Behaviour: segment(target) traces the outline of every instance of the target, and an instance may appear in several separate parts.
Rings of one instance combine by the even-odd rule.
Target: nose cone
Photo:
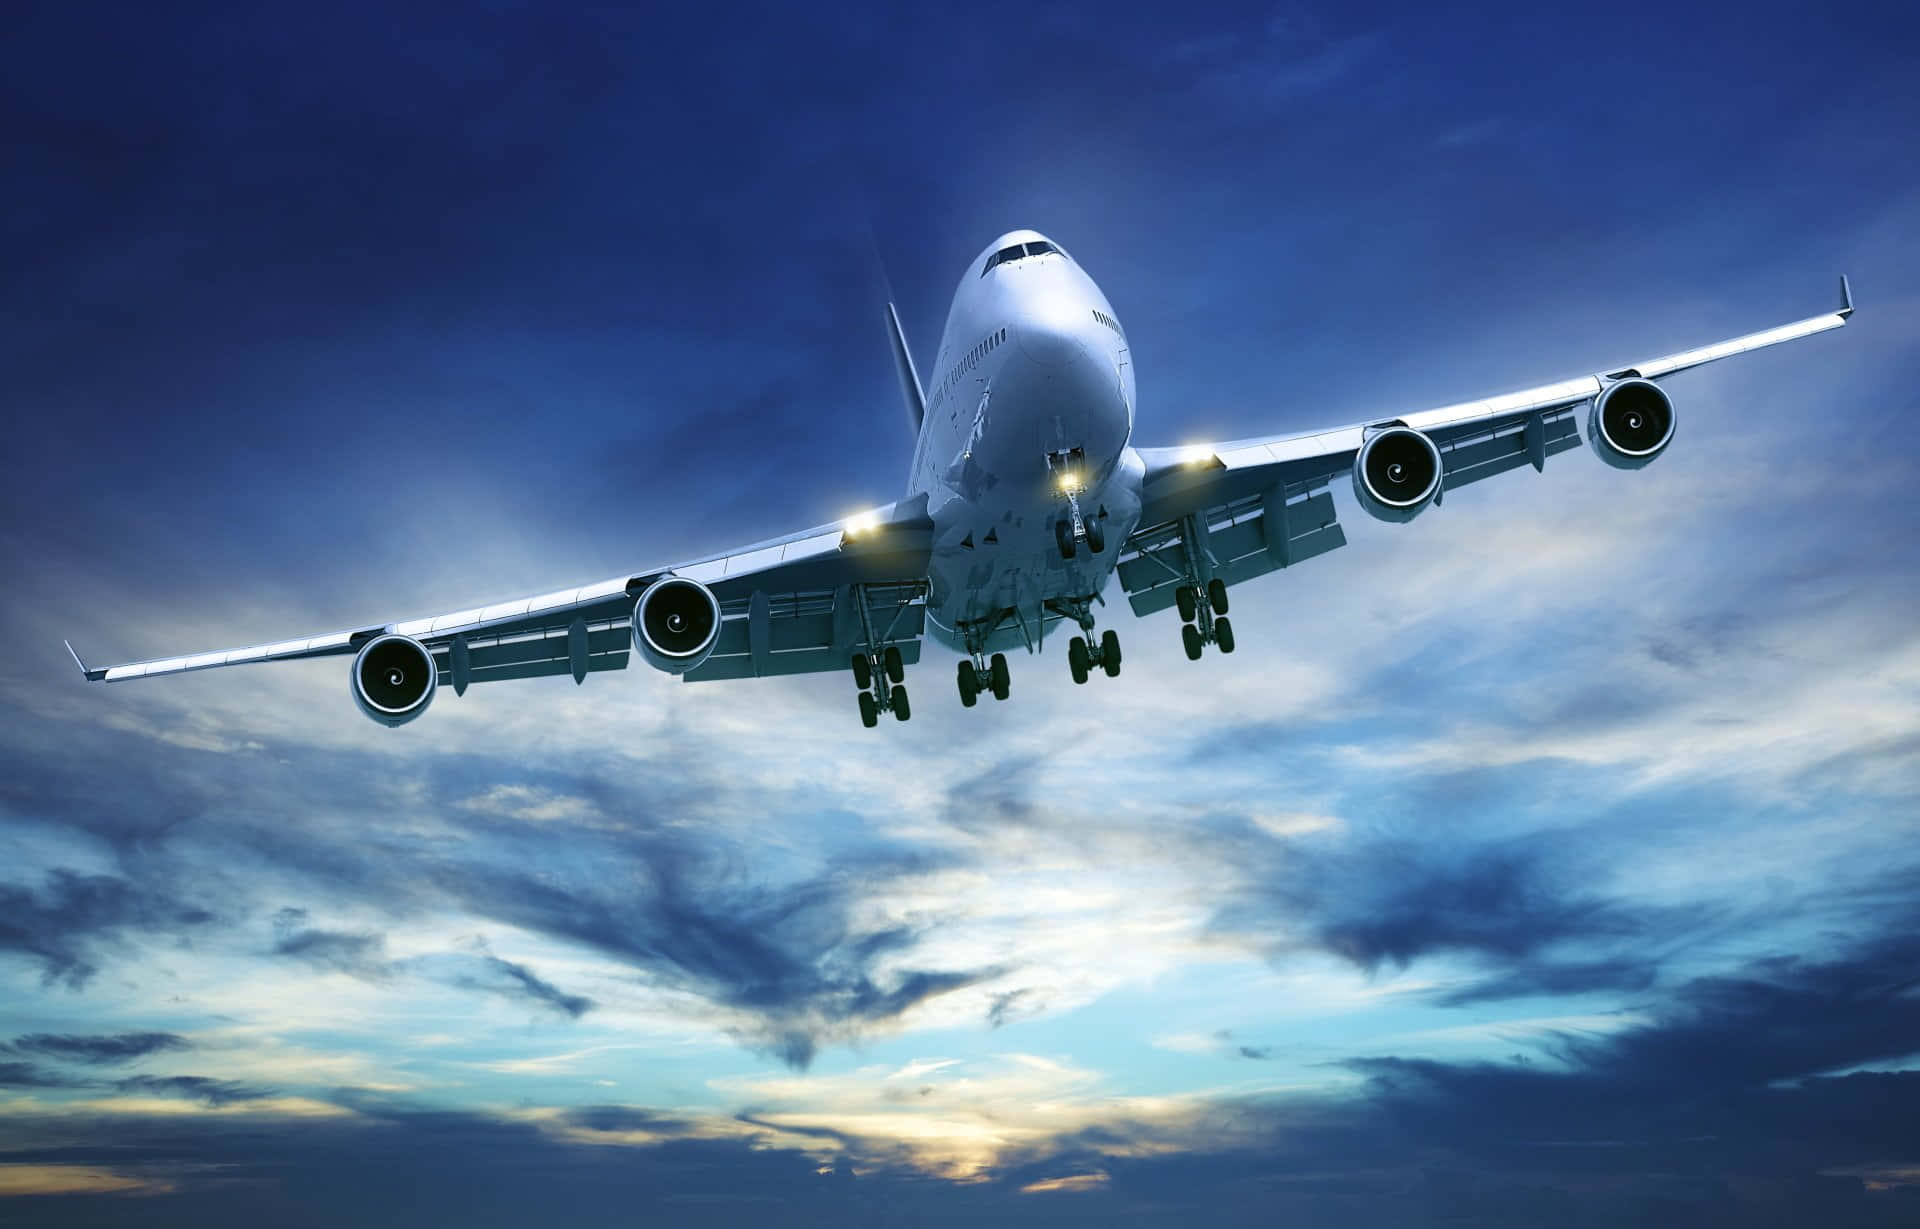
[[[1022,322],[1015,330],[1015,338],[1022,354],[1030,361],[1043,368],[1056,369],[1089,362],[1092,358],[1077,323],[1063,320],[1039,319]]]

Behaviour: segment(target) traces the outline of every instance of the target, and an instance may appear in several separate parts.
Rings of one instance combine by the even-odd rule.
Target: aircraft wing
[[[922,495],[854,517],[670,567],[651,568],[578,587],[444,614],[238,648],[103,667],[89,667],[74,654],[88,680],[116,682],[247,663],[354,654],[370,639],[388,633],[412,637],[432,652],[441,681],[462,692],[469,683],[572,673],[578,682],[589,672],[625,668],[633,647],[631,625],[636,600],[652,583],[669,576],[699,581],[714,593],[723,617],[712,655],[681,677],[689,681],[776,675],[844,668],[871,628],[873,652],[895,644],[906,664],[917,660],[924,620],[924,589],[933,527]]]
[[[1381,418],[1330,430],[1139,451],[1146,464],[1141,521],[1121,552],[1117,573],[1137,616],[1174,606],[1178,589],[1216,576],[1230,586],[1342,546],[1345,542],[1328,486],[1352,471],[1357,453],[1373,434],[1403,426],[1421,432],[1436,445],[1442,464],[1434,503],[1455,488],[1528,464],[1541,471],[1548,456],[1579,446],[1578,412],[1612,386],[1626,380],[1651,382],[1701,365],[1843,326],[1853,311],[1850,289],[1842,277],[1840,309],[1716,344],[1486,399]]]

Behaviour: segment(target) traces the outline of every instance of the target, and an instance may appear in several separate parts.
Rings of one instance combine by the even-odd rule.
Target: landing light
[[[849,537],[857,537],[877,530],[881,524],[879,513],[873,509],[849,516],[843,523],[843,533]]]
[[[1181,464],[1195,465],[1210,461],[1213,457],[1213,450],[1205,444],[1194,444],[1183,447],[1180,457]]]
[[[1058,477],[1058,487],[1063,492],[1070,492],[1076,490],[1080,485],[1078,474],[1070,469],[1061,471]]]

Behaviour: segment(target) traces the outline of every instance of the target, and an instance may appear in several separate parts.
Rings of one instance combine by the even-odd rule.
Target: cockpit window
[[[985,263],[981,277],[999,264],[1011,262],[1029,256],[1037,256],[1047,254],[1058,254],[1064,257],[1065,253],[1049,242],[1039,241],[1023,244],[1014,244],[996,251]]]

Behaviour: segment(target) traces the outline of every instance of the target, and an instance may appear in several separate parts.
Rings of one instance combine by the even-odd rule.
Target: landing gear
[[[1180,578],[1172,596],[1182,622],[1181,638],[1184,650],[1189,660],[1200,660],[1207,644],[1213,644],[1223,653],[1233,653],[1235,645],[1233,628],[1226,616],[1230,606],[1226,580],[1212,571],[1219,563],[1208,546],[1207,526],[1201,518],[1189,514],[1181,523],[1177,548],[1180,567],[1162,557],[1162,564]]]
[[[1004,654],[995,652],[989,659],[984,651],[990,628],[979,624],[962,625],[970,657],[957,664],[957,680],[961,701],[964,707],[974,707],[982,691],[991,694],[996,700],[1005,701],[1010,693],[1010,674]]]
[[[874,728],[882,712],[892,712],[898,722],[910,720],[911,710],[908,695],[903,685],[905,661],[898,643],[886,643],[880,648],[871,647],[893,635],[893,628],[886,628],[883,635],[877,636],[867,611],[865,596],[861,586],[854,586],[854,596],[858,606],[862,634],[868,647],[855,652],[850,656],[850,665],[858,693],[857,702],[863,727]]]
[[[1061,559],[1070,561],[1076,557],[1079,543],[1083,539],[1091,553],[1097,555],[1105,552],[1106,544],[1102,520],[1106,514],[1104,508],[1091,515],[1082,510],[1078,497],[1087,489],[1088,478],[1084,449],[1074,448],[1046,454],[1046,462],[1055,487],[1067,503],[1065,514],[1055,524],[1056,543]]]
[[[1083,634],[1073,637],[1068,643],[1068,658],[1071,675],[1076,684],[1084,684],[1096,668],[1103,670],[1110,677],[1117,677],[1120,670],[1121,653],[1117,633],[1110,628],[1096,639],[1092,609],[1094,597],[1055,601],[1048,604],[1054,611],[1077,622]]]

